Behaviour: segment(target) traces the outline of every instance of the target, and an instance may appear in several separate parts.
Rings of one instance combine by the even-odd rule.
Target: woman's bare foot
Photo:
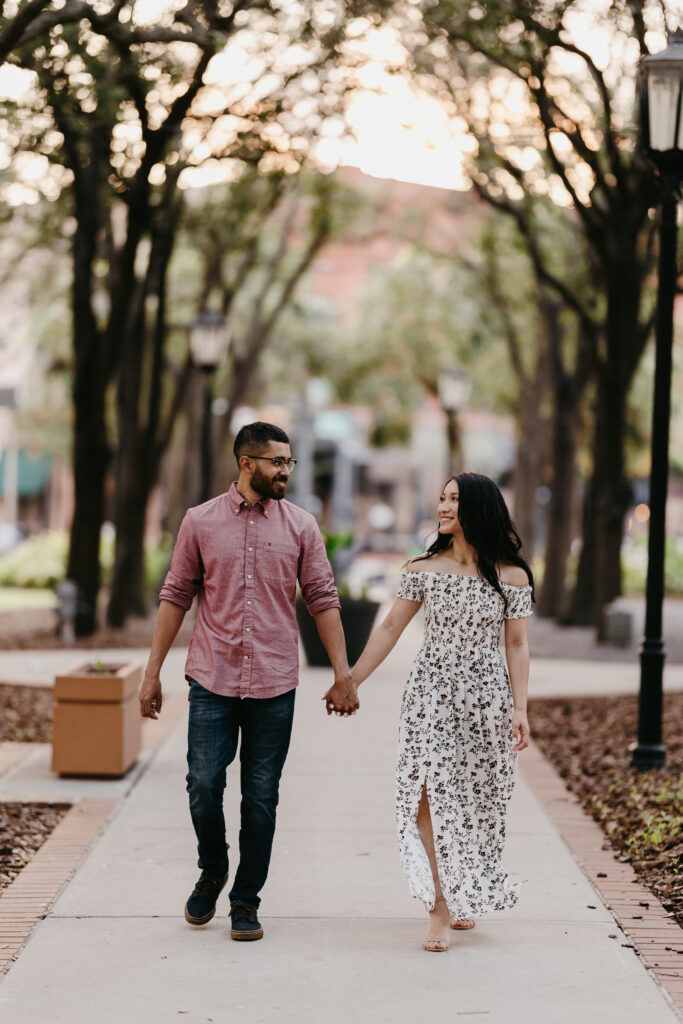
[[[450,928],[454,930],[468,930],[475,927],[475,918],[460,919],[462,920],[450,919]]]
[[[429,926],[423,944],[423,950],[436,952],[447,951],[449,947],[449,934],[448,930],[449,920],[448,910],[444,897],[436,900],[434,909],[429,912]]]

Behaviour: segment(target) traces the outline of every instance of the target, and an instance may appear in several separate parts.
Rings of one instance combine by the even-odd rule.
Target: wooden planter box
[[[69,672],[55,677],[52,770],[63,775],[88,775],[121,776],[136,762],[141,746],[141,723],[138,694],[142,679],[142,664],[138,662],[104,664],[101,671],[94,671],[91,662],[83,662],[74,666]]]

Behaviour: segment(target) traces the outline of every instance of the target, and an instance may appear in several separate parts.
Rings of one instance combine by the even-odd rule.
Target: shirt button
[[[246,629],[246,632],[251,632],[251,630],[248,626]]]
[[[253,549],[252,547],[249,547],[248,550],[249,551],[251,552]]]
[[[244,660],[249,660],[249,656],[247,655],[245,655],[244,658]]]
[[[247,605],[251,605],[253,603],[250,601],[251,600],[247,601]]]
[[[250,521],[250,525],[254,525],[254,521],[252,521],[254,520]]]
[[[252,575],[248,575],[247,577],[248,579],[252,579],[253,578]]]

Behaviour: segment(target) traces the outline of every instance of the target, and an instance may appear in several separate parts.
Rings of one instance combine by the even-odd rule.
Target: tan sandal
[[[423,940],[422,947],[425,951],[432,952],[443,952],[448,951],[449,945],[448,934],[443,938],[434,937]],[[434,910],[436,906],[441,903],[446,903],[445,899],[443,896],[436,900],[435,899]]]

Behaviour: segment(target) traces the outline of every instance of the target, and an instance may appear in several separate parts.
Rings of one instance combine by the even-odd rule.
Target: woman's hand
[[[512,717],[512,733],[514,742],[513,751],[517,752],[525,749],[528,745],[530,737],[530,730],[526,712],[521,710],[514,710]]]

